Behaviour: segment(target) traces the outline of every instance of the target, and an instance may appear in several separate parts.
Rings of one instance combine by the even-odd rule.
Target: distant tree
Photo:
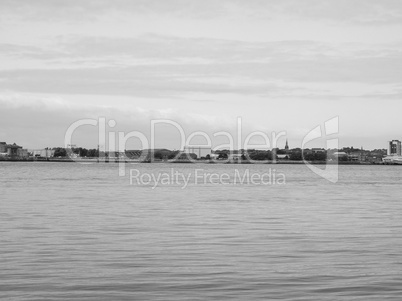
[[[314,161],[314,155],[313,153],[308,151],[304,151],[303,154],[303,156],[304,160],[309,161]]]
[[[272,154],[270,152],[266,151],[257,151],[253,152],[248,154],[248,155],[250,159],[256,161],[271,160],[272,158]]]
[[[302,159],[302,153],[299,151],[294,151],[296,152],[292,152],[290,155],[290,160],[297,161],[301,161]]]
[[[228,154],[226,153],[220,153],[218,157],[218,159],[223,159],[224,160],[228,159]]]
[[[55,150],[54,155],[56,157],[65,157],[67,156],[67,152],[65,148],[57,147],[58,148],[54,148],[54,152]]]
[[[177,157],[175,156],[178,156],[179,152],[180,151],[171,151],[168,155],[168,159],[171,160]]]
[[[80,152],[79,153],[81,157],[87,157],[88,155],[88,149],[84,148],[79,147],[81,148],[79,148]]]
[[[163,159],[163,155],[162,152],[158,151],[154,153],[154,158],[157,159]]]
[[[314,160],[317,161],[326,161],[327,157],[327,153],[325,152],[318,152],[314,154]]]
[[[303,154],[304,159],[307,161],[326,161],[327,159],[327,153],[325,152],[318,152],[314,153],[309,151],[305,151]]]
[[[86,156],[89,157],[98,157],[99,152],[98,151],[97,149],[89,149],[87,152]]]

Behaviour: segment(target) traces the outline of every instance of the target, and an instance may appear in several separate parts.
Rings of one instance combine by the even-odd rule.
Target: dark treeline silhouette
[[[357,159],[361,161],[372,161],[380,159],[386,155],[386,150],[382,149],[378,149],[370,151],[351,147],[344,147],[346,148],[329,150],[319,149],[307,149],[303,150],[298,148],[287,150],[277,148],[272,150],[237,150],[233,151],[227,150],[218,150],[213,152],[218,160],[227,160],[231,154],[235,154],[240,155],[242,160],[246,161],[249,160],[258,161],[275,160],[273,159],[281,160],[300,161],[304,160],[309,161],[324,161],[329,160],[350,161]],[[127,150],[123,153],[115,152],[101,152],[97,149],[88,149],[80,147],[76,148],[68,149],[60,147],[54,147],[54,157],[68,157],[69,151],[80,157],[94,158],[101,157],[112,158],[125,156],[130,159],[151,160],[151,159],[162,160],[185,159],[189,156],[180,151],[164,149],[144,150]],[[194,154],[190,154],[191,158],[195,159],[198,157]],[[207,157],[197,159],[210,159],[211,155],[207,155]]]
[[[88,149],[80,147],[78,148],[73,148],[71,149],[72,153],[73,153],[80,156],[81,157],[98,157],[99,155],[99,151],[96,149]],[[54,152],[55,150],[54,157],[67,157],[68,155],[67,149],[60,147],[53,148]]]

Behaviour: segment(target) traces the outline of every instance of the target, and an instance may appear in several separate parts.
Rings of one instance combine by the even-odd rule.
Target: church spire
[[[288,142],[287,138],[286,141],[285,150],[289,150]]]

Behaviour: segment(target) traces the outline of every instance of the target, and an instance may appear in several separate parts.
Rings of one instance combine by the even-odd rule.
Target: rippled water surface
[[[340,180],[336,185],[320,178],[303,165],[239,165],[145,164],[128,166],[126,176],[119,177],[117,164],[29,163],[4,163],[0,164],[0,299],[9,300],[402,300],[402,166],[340,166]],[[153,183],[139,185],[135,181],[130,185],[129,168],[141,174],[176,173],[190,175],[190,182],[185,189],[178,183],[166,183],[153,189]],[[243,174],[248,169],[250,173],[264,174],[268,171],[286,176],[286,183],[269,185],[235,184],[235,167]],[[205,173],[230,175],[226,185],[195,181],[195,168]]]

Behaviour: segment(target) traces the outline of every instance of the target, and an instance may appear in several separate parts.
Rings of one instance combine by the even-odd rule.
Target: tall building
[[[389,142],[389,144],[388,155],[401,156],[401,141],[397,140],[393,140]]]
[[[287,138],[286,141],[285,150],[288,151],[289,149],[288,142]]]

